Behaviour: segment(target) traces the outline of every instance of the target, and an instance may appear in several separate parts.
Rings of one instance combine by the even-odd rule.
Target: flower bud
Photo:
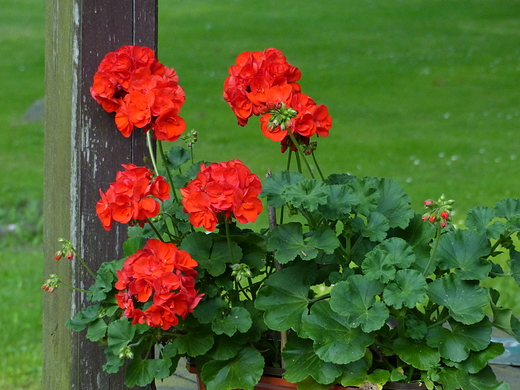
[[[57,260],[57,261],[61,259],[62,255],[61,251],[57,251],[59,252],[56,252],[54,256],[55,260]]]
[[[74,258],[74,253],[71,251],[69,251],[66,256],[68,260],[69,259],[70,260]]]

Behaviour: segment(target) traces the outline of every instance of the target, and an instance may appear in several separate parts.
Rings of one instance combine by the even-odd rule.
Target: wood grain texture
[[[126,139],[116,130],[113,114],[106,113],[90,96],[90,87],[94,73],[105,54],[127,44],[137,44],[157,48],[157,0],[47,0],[47,18],[45,138],[44,230],[45,244],[45,275],[56,273],[62,279],[86,290],[94,281],[78,264],[65,260],[55,262],[53,255],[59,249],[58,238],[70,238],[94,271],[105,261],[122,257],[122,244],[126,238],[126,227],[116,223],[109,233],[104,230],[95,213],[95,204],[99,198],[99,188],[106,189],[123,163],[142,165],[147,152],[144,133],[138,132]],[[65,321],[86,305],[84,294],[76,294],[61,286],[55,293],[44,295],[43,342],[43,388],[61,390],[124,389],[122,375],[107,374],[101,370],[106,360],[102,348],[86,339],[84,333],[72,333],[65,327]]]

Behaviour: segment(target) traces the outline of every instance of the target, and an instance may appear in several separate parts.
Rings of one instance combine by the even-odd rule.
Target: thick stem
[[[159,151],[168,177],[168,181],[170,185],[171,189],[172,194],[173,193],[176,203],[179,203],[179,201],[177,193],[176,193],[174,184],[173,179],[167,165],[166,157],[164,152],[163,147],[161,142],[158,143],[159,147]]]
[[[288,133],[291,139],[291,140],[297,149],[298,150],[298,154],[301,155],[306,166],[312,179],[316,178],[315,177],[311,167],[306,158],[305,155],[301,149],[300,146],[291,130],[289,129],[287,133]]]
[[[433,248],[432,249],[429,261],[424,271],[423,270],[423,275],[426,276],[428,275],[428,271],[433,263],[438,247],[440,239],[441,234],[441,230],[442,228],[440,224],[437,224],[437,229]]]

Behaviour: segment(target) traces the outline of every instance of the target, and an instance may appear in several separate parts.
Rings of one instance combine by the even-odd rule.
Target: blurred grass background
[[[328,107],[334,122],[329,137],[320,139],[317,154],[323,173],[343,172],[390,177],[399,181],[412,196],[416,210],[420,213],[423,200],[445,194],[456,201],[455,223],[463,222],[466,211],[476,205],[491,206],[503,197],[520,197],[519,163],[520,157],[520,0],[328,0],[314,1],[266,0],[262,2],[243,0],[159,0],[159,60],[176,69],[188,97],[182,113],[189,127],[198,130],[200,141],[195,148],[198,159],[222,161],[238,157],[261,176],[270,168],[275,171],[285,168],[286,156],[279,153],[279,145],[262,137],[255,117],[246,128],[238,128],[234,115],[220,96],[228,68],[240,52],[276,47],[284,52],[290,62],[302,70],[301,86],[304,92]],[[41,206],[43,175],[43,123],[36,117],[27,117],[27,109],[44,96],[44,22],[45,5],[43,0],[20,0],[16,2],[0,1],[0,121],[2,129],[0,140],[0,302],[0,389],[39,389],[41,357],[41,292],[43,261],[41,246]],[[503,288],[511,303],[517,302],[518,290],[506,284]]]

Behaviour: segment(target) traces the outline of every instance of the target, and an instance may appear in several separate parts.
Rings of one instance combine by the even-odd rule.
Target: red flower
[[[261,183],[259,178],[255,175],[240,161],[236,159],[228,162],[216,163],[208,165],[202,164],[197,178],[191,181],[186,187],[181,189],[182,200],[185,212],[189,213],[190,222],[196,227],[202,226],[209,231],[215,230],[220,215],[228,218],[233,215],[240,223],[254,222],[262,210],[262,202],[257,198],[261,191]]]
[[[142,323],[165,330],[178,324],[180,318],[185,319],[188,314],[192,312],[202,297],[195,289],[195,279],[198,273],[194,269],[198,264],[187,252],[180,250],[172,243],[165,243],[155,239],[150,239],[143,248],[133,255],[127,258],[121,270],[117,271],[118,279],[115,286],[119,291],[116,297],[119,306],[125,310],[124,315],[133,320],[133,324]]]
[[[122,223],[128,223],[132,226],[136,224],[143,226],[147,219],[157,216],[160,211],[160,204],[155,198],[163,201],[169,199],[169,185],[161,175],[154,178],[152,172],[145,167],[139,167],[132,164],[123,164],[125,171],[118,172],[116,176],[116,181],[110,184],[110,188],[105,193],[100,190],[101,199],[96,203],[96,212],[103,225],[106,230],[110,230],[114,221]]]
[[[229,76],[225,79],[223,96],[230,106],[237,117],[239,125],[244,126],[252,115],[261,115],[261,130],[266,137],[276,142],[282,142],[282,150],[286,150],[290,135],[288,131],[308,145],[308,138],[314,135],[326,137],[332,125],[332,120],[325,105],[318,105],[308,96],[302,93],[300,86],[297,82],[301,76],[299,69],[289,64],[281,51],[272,48],[259,52],[244,52],[237,57],[236,64],[229,68]],[[285,114],[291,112],[290,117]]]
[[[125,137],[129,137],[135,128],[141,128],[147,131],[152,127],[157,139],[172,141],[177,139],[186,127],[183,119],[178,116],[185,99],[184,91],[178,84],[178,78],[174,69],[166,67],[158,62],[153,51],[147,47],[133,46],[124,46],[114,52],[108,53],[101,62],[95,75],[91,91],[92,97],[108,112],[116,112],[115,118],[116,126]]]

